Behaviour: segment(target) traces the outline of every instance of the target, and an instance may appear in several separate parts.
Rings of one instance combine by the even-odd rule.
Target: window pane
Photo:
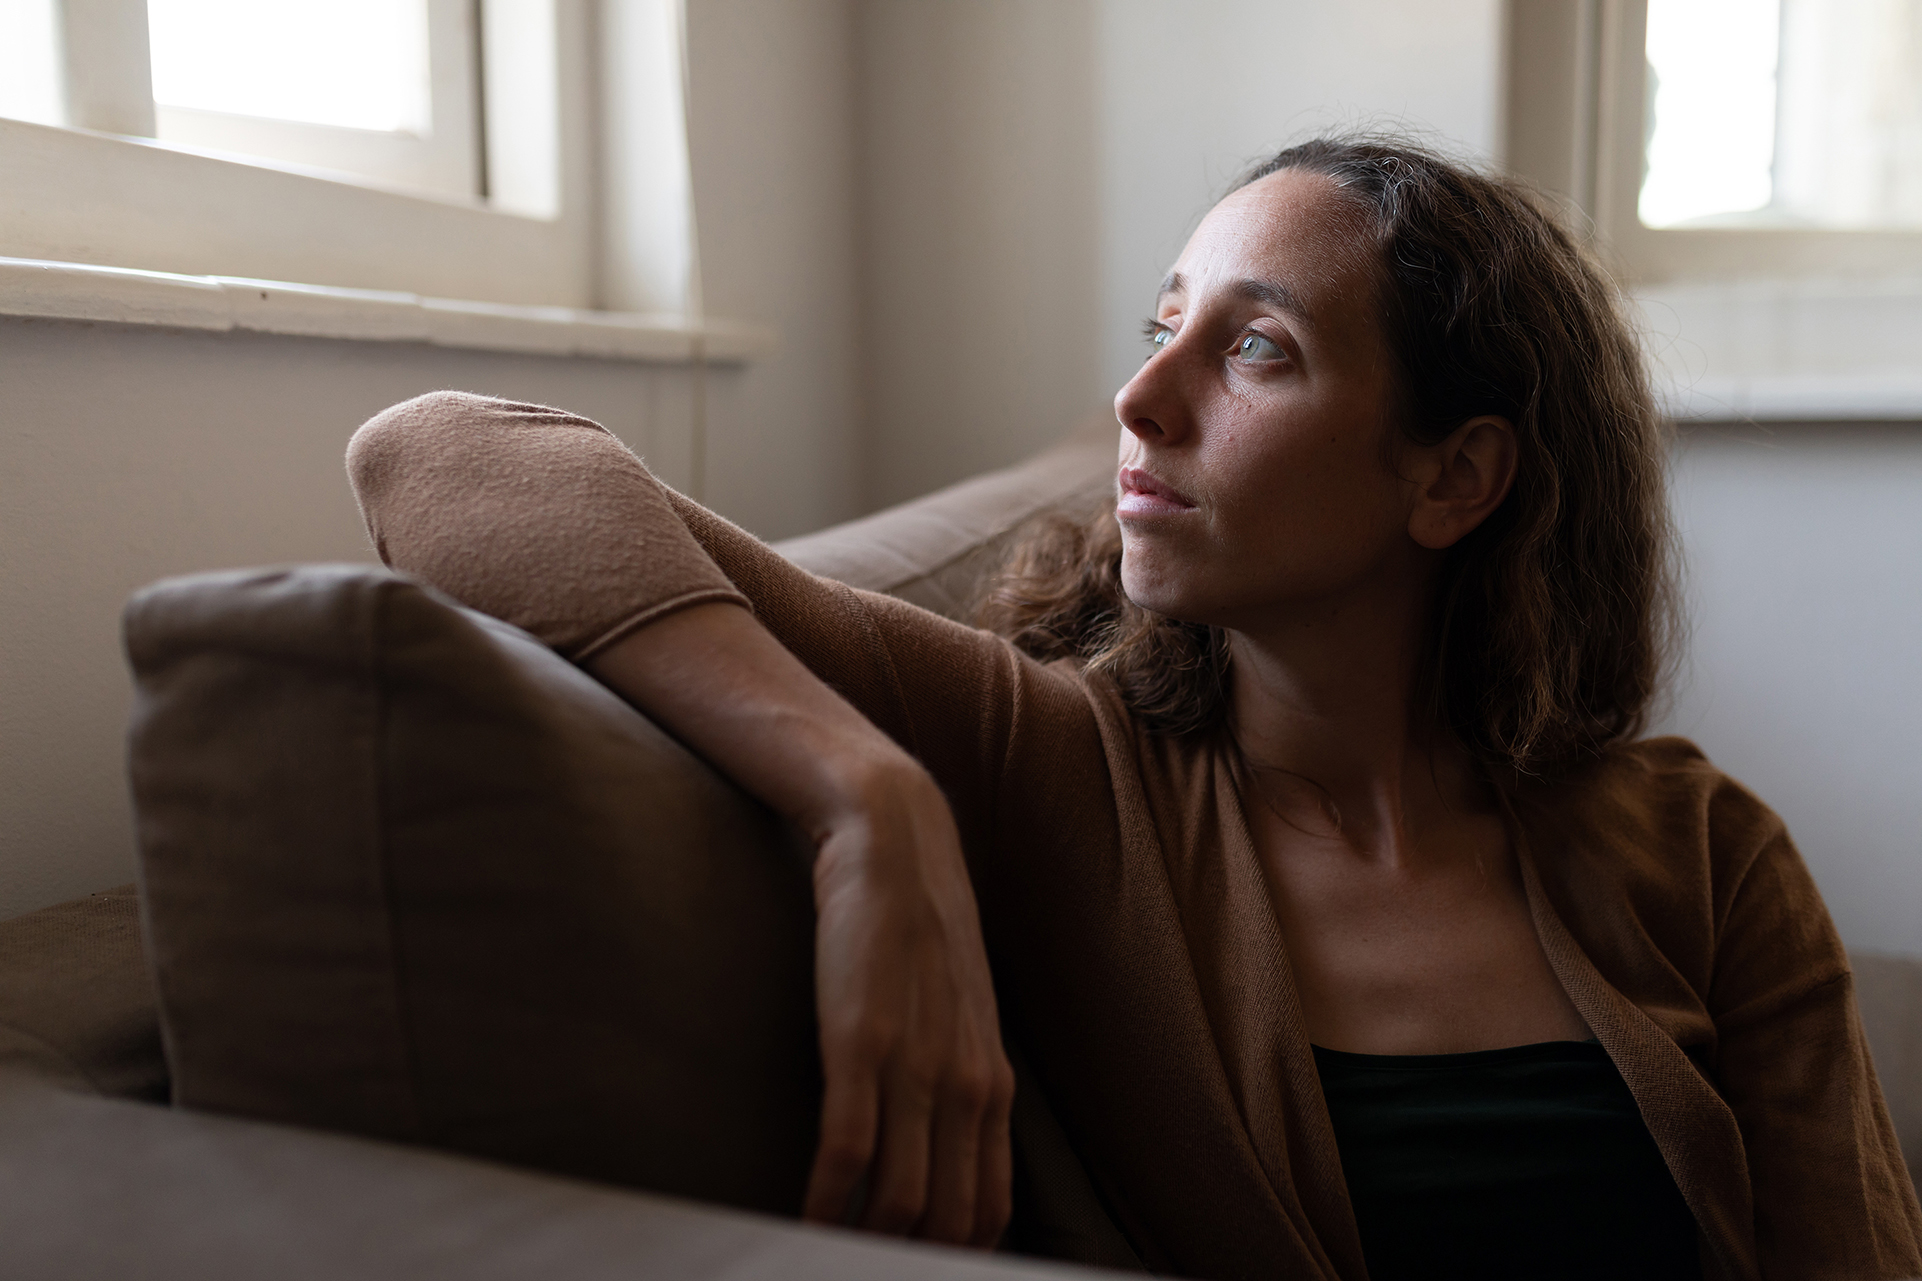
[[[1640,210],[1643,223],[1657,227],[1696,225],[1797,227],[1842,229],[1922,227],[1922,5],[1912,0],[1648,0],[1649,128]]]
[[[1908,0],[1783,0],[1783,46],[1775,187],[1776,205],[1785,221],[1829,227],[1922,226],[1922,7]]]
[[[0,116],[54,125],[64,122],[54,0],[0,0]]]
[[[432,125],[427,0],[148,0],[154,95],[158,104],[240,115],[427,136]]]
[[[1649,0],[1647,38],[1649,131],[1640,208],[1642,220],[1650,226],[1670,226],[1764,208],[1772,199],[1779,16],[1777,0]]]

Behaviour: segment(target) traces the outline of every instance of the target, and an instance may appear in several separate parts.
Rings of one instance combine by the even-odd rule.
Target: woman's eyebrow
[[[1230,287],[1232,292],[1241,298],[1265,304],[1290,313],[1311,330],[1316,327],[1314,317],[1293,290],[1279,282],[1244,277]],[[1188,284],[1179,272],[1170,272],[1163,280],[1157,292],[1157,302],[1171,294],[1186,294]]]
[[[1301,321],[1310,329],[1315,328],[1315,320],[1297,294],[1285,285],[1278,282],[1249,278],[1235,282],[1232,288],[1236,294],[1249,300],[1266,304],[1289,313]]]

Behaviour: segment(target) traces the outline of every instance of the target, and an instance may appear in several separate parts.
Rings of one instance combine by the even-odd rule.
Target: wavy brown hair
[[[1236,188],[1285,169],[1325,175],[1358,213],[1377,250],[1381,318],[1402,386],[1401,430],[1409,441],[1433,445],[1471,417],[1499,414],[1515,427],[1519,466],[1512,490],[1490,517],[1448,551],[1441,569],[1421,686],[1436,718],[1488,766],[1523,774],[1553,774],[1641,731],[1665,666],[1673,617],[1673,551],[1664,491],[1665,425],[1655,409],[1641,353],[1615,286],[1539,197],[1513,181],[1472,171],[1424,148],[1391,137],[1321,138],[1288,148],[1245,173]],[[1225,631],[1169,618],[1133,605],[1120,588],[1120,532],[1110,511],[1088,525],[1054,522],[1024,542],[988,595],[980,621],[1039,659],[1074,658],[1111,677],[1141,722],[1168,736],[1202,735],[1226,726],[1231,666]]]

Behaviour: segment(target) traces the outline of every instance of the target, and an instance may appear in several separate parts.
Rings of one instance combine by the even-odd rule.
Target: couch
[[[128,644],[141,689],[131,745],[142,881],[0,923],[0,1230],[6,1276],[934,1276],[1061,1276],[1061,1264],[903,1243],[790,1222],[814,1124],[807,887],[794,835],[641,717],[522,635],[380,570],[351,565],[243,571],[158,584],[129,605]],[[1087,515],[1107,499],[1114,456],[1111,426],[1079,436],[1025,464],[779,547],[807,569],[962,617],[1023,526],[1045,514]],[[1048,1087],[1018,1063],[1017,1216],[1010,1243],[1028,1254],[1124,1268],[1138,1266],[1047,1104]],[[1922,966],[1904,958],[1855,958],[1864,1018],[1906,1150],[1922,1154]]]
[[[305,566],[198,576],[156,585],[129,605],[127,637],[139,688],[130,749],[142,880],[0,923],[0,1273],[13,1277],[417,1276],[1044,1276],[1060,1269],[1031,1259],[931,1247],[792,1222],[814,1121],[810,898],[795,835],[640,716],[516,631],[371,566]],[[780,547],[812,570],[960,617],[1021,526],[1043,513],[1091,513],[1111,486],[1112,432],[1097,429],[1022,465]],[[483,826],[428,833],[403,853],[382,833],[383,876],[446,874],[455,882],[382,900],[400,944],[423,1020],[448,1007],[438,1043],[416,1023],[400,1086],[383,1076],[381,998],[349,945],[369,938],[355,900],[357,695],[372,681],[384,701],[384,748],[424,768],[449,758],[445,742],[412,753],[392,747],[413,707],[444,736],[495,735],[461,764],[406,778]],[[1021,1106],[1025,1250],[1122,1266],[1134,1263],[1030,1079]],[[500,835],[517,771],[553,767],[555,750],[624,774],[592,795],[625,806],[613,844],[584,833],[487,864],[477,847],[517,853]],[[557,928],[464,948],[478,904]],[[597,980],[593,938],[639,949],[619,959],[647,981],[609,984],[598,1006],[577,990]],[[570,893],[617,861],[635,874],[538,911],[527,893]],[[448,679],[469,679],[482,712],[450,726]],[[625,1039],[567,1042],[573,1023],[630,1030]],[[382,635],[381,671],[361,664],[366,624]],[[387,779],[386,816],[404,785]],[[444,929],[450,898],[463,927]],[[548,981],[529,996],[529,969]]]

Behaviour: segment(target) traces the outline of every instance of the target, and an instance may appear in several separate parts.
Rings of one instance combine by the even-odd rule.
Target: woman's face
[[[1115,400],[1122,432],[1117,515],[1124,538],[1123,587],[1135,603],[1179,619],[1250,630],[1305,609],[1326,609],[1372,584],[1410,581],[1430,557],[1408,534],[1415,487],[1389,465],[1399,434],[1392,365],[1379,320],[1377,275],[1358,214],[1338,201],[1333,183],[1320,175],[1284,170],[1232,193],[1210,212],[1190,240],[1157,299],[1149,357]]]

